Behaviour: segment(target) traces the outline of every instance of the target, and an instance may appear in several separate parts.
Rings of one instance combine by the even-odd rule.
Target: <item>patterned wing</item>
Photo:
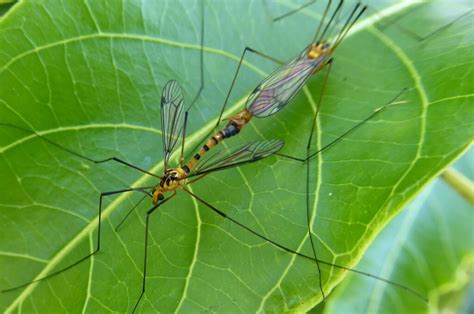
[[[169,159],[174,150],[178,147],[183,134],[185,110],[184,109],[184,102],[180,85],[175,80],[170,80],[165,85],[162,93],[161,104],[161,115],[162,137],[163,147],[164,169],[169,169],[168,165]]]
[[[307,58],[307,52],[309,48],[308,46],[302,53],[288,63],[281,66],[261,82],[257,87],[250,95],[246,103],[246,108],[254,115],[261,118],[269,116],[279,111],[286,106],[304,85],[308,79],[313,73],[316,68],[327,61],[328,55],[323,55],[322,57],[314,59]]]
[[[284,146],[284,141],[280,139],[278,140],[268,140],[255,142],[242,145],[227,149],[222,149],[212,154],[205,155],[198,165],[194,168],[192,174],[189,176],[194,176],[225,169],[256,161],[270,156],[278,152]]]

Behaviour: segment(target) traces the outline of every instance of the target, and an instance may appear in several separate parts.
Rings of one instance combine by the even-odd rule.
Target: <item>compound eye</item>
[[[162,201],[163,199],[164,201],[164,197],[165,198],[163,194],[161,194],[158,196],[158,200]]]

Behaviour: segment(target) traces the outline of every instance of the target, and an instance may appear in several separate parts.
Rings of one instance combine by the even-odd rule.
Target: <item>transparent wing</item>
[[[223,147],[219,150],[213,153],[206,154],[200,161],[190,176],[194,176],[211,172],[225,169],[256,161],[265,158],[278,152],[284,146],[284,141],[280,139],[278,140],[268,140],[255,142],[237,146],[227,149]]]
[[[282,65],[260,83],[257,87],[250,95],[246,103],[246,108],[254,115],[258,117],[266,117],[280,111],[297,93],[301,89],[317,67],[327,61],[328,57],[327,55],[314,59],[307,58],[307,53],[309,46],[298,56],[286,64]]]
[[[161,101],[161,116],[162,136],[163,148],[164,170],[169,169],[168,165],[169,159],[174,150],[178,147],[183,134],[185,110],[184,109],[184,102],[180,85],[175,80],[171,80],[166,83],[163,89]]]

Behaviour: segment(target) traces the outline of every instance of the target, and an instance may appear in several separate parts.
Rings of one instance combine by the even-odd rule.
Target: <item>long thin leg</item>
[[[228,220],[251,233],[267,242],[284,251],[304,258],[310,261],[314,262],[316,260],[314,258],[299,252],[293,250],[272,240],[261,234],[253,230],[245,225],[234,219],[212,205],[205,201],[201,198],[184,187],[183,191],[184,191],[201,203],[223,218]],[[420,293],[408,287],[403,285],[366,272],[361,271],[325,261],[317,259],[317,261],[322,264],[352,272],[369,277],[379,280],[394,286],[408,292],[422,300],[428,304],[428,299]]]
[[[323,84],[319,97],[318,103],[315,114],[314,114],[310,131],[307,144],[307,150],[309,150],[311,145],[312,140],[314,135],[314,132],[316,128],[317,119],[319,115],[320,109],[321,109],[323,96],[325,92],[329,78],[331,71],[334,59],[330,59],[327,64],[327,69]]]
[[[198,196],[187,189],[183,187],[183,190],[200,202],[222,217],[234,223],[253,234],[262,239],[283,250],[289,253],[295,254],[310,260],[314,261],[314,258],[311,257],[293,250],[282,245],[255,231],[236,220],[231,217],[227,215],[223,212],[207,202]]]
[[[190,106],[186,109],[185,114],[183,131],[181,145],[180,159],[179,162],[181,168],[184,164],[184,149],[185,143],[186,131],[188,120],[188,114],[191,109],[194,105],[201,94],[203,90],[204,86],[204,42],[205,26],[205,22],[204,24],[205,19],[204,0],[202,0],[201,3],[201,41],[200,46],[201,44],[200,51],[200,86],[197,93]]]
[[[30,285],[30,284],[45,280],[55,276],[65,271],[70,269],[86,260],[96,253],[100,251],[101,229],[102,207],[102,203],[103,197],[118,194],[135,191],[136,191],[140,188],[128,188],[125,189],[107,192],[103,192],[100,194],[99,205],[97,237],[97,246],[93,251],[77,261],[66,267],[42,277],[29,282],[8,289],[2,290],[0,292],[4,293],[5,292],[9,292]]]
[[[325,151],[329,149],[345,137],[360,127],[364,124],[372,119],[377,115],[381,113],[393,105],[404,103],[405,102],[398,102],[394,103],[388,103],[381,107],[376,109],[368,116],[358,123],[347,130],[339,136],[323,147],[310,155],[309,157],[301,158],[284,154],[278,154],[280,153],[274,154],[284,158],[301,162],[305,162],[315,157]],[[399,94],[395,99],[399,97]]]
[[[323,35],[319,36],[320,32],[321,34],[322,27],[332,4],[332,0],[328,0],[328,2],[326,6],[323,14],[316,30],[313,37],[313,42],[319,42],[321,39]],[[288,17],[317,2],[317,0],[312,0],[302,5],[297,8],[286,13],[273,19],[273,22],[276,22]],[[335,16],[341,7],[343,3],[343,0],[340,0],[338,6],[333,15],[333,17]],[[326,29],[331,23],[332,22],[328,22]],[[325,30],[323,33],[324,34]]]
[[[150,215],[160,206],[165,203],[176,195],[176,191],[171,196],[160,202],[147,211],[145,228],[144,257],[143,275],[142,280],[142,289],[139,297],[133,309],[132,313],[136,313],[135,312],[145,292],[146,283],[147,261],[148,241],[149,219]]]
[[[341,43],[344,39],[350,30],[360,18],[363,15],[367,8],[367,6],[363,6],[359,11],[356,15],[356,13],[360,5],[361,4],[357,4],[352,11],[350,15],[345,24],[340,32],[337,36],[332,48],[333,50],[337,48]],[[355,18],[353,20],[352,18],[355,14]]]
[[[400,104],[405,103],[404,101],[396,102],[396,100],[407,90],[406,88],[399,92],[396,96],[383,106],[376,109],[369,115],[365,118],[353,126],[348,129],[339,136],[330,142],[320,149],[303,158],[284,154],[278,153],[274,154],[284,158],[301,162],[305,162],[312,159],[318,155],[334,146],[338,142],[349,134],[353,132],[372,119],[376,116],[392,106]]]
[[[323,84],[321,91],[319,95],[319,99],[315,114],[314,114],[308,138],[308,141],[306,147],[307,151],[310,149],[311,143],[316,126],[317,118],[319,114],[322,103],[322,98],[327,85],[327,84],[332,67],[333,61],[333,59],[330,59],[327,63],[327,69]],[[284,154],[278,153],[274,154],[289,159],[290,159],[304,162],[308,160],[308,157],[304,158],[301,158]]]
[[[110,161],[114,161],[154,177],[162,179],[159,176],[132,164],[121,159],[116,157],[112,157],[104,159],[94,159],[87,156],[83,155],[64,146],[51,140],[44,136],[36,132],[22,127],[7,123],[0,123],[0,126],[5,126],[13,128],[38,137],[39,138],[54,146],[75,156],[88,161],[96,164],[100,164],[105,163]]]
[[[184,165],[184,153],[185,147],[186,131],[188,120],[188,111],[185,112],[185,113],[183,129],[182,136],[181,145],[181,149],[179,163],[180,167],[183,167]]]
[[[368,116],[358,123],[347,130],[339,136],[323,147],[310,155],[308,157],[302,158],[278,153],[274,154],[284,158],[301,162],[305,162],[315,157],[325,151],[329,149],[349,134],[351,133],[376,116],[392,105],[388,104],[376,109]],[[398,104],[400,103],[395,103]]]
[[[376,109],[368,116],[364,119],[352,127],[347,130],[342,134],[332,141],[319,150],[311,154],[306,160],[308,160],[323,152],[323,151],[327,150],[347,135],[357,129],[364,124],[388,108],[395,105],[405,103],[404,101],[396,102],[396,101],[401,95],[407,91],[407,87],[402,90],[396,96],[383,106]]]
[[[450,22],[442,26],[436,30],[420,38],[420,41],[424,41],[429,38],[442,31],[446,29],[461,19],[462,19],[474,12],[474,9],[472,9],[467,12],[459,16]]]
[[[418,34],[412,30],[403,26],[403,25],[398,22],[401,18],[406,17],[406,14],[400,16],[388,21],[389,22],[382,23],[382,28],[386,28],[391,25],[393,25],[406,34],[412,37],[421,42],[424,41],[440,32],[441,32],[448,28],[455,23],[471,14],[474,10],[472,9],[468,11],[455,18],[451,21],[442,26],[435,30],[423,36]],[[369,7],[376,15],[381,16],[380,12],[376,9],[372,7]],[[417,10],[423,7],[419,6],[413,10],[408,13],[413,14]]]
[[[332,0],[328,0],[326,7],[313,37],[313,42],[318,43],[322,41],[327,31],[331,28],[331,23],[335,22],[334,26],[338,25],[338,18],[341,12],[342,6],[344,1],[340,0],[329,21],[323,31],[323,26],[327,16],[332,4]],[[278,17],[273,19],[274,22],[278,21],[292,15],[313,4],[317,2],[317,0],[312,0],[305,4],[301,5],[301,6]],[[348,20],[349,21],[355,12],[360,5],[359,2],[354,8]],[[343,27],[340,33],[344,32],[345,27]]]
[[[125,165],[141,172],[157,178],[161,179],[162,177],[158,175],[152,173],[139,167],[127,162],[120,159],[116,157],[111,157],[103,160],[93,161],[94,163],[99,164],[104,163],[110,161],[114,161]]]
[[[312,213],[310,203],[310,164],[308,161],[306,164],[306,204],[307,224],[307,228],[308,234],[310,241],[313,254],[316,261],[316,266],[318,271],[319,277],[319,285],[320,289],[323,299],[327,298],[326,297],[323,290],[322,281],[322,276],[320,266],[318,260],[314,241],[312,231],[312,226],[311,221]],[[327,86],[327,85],[333,62],[332,58],[328,63],[328,68],[325,76],[316,111],[314,115],[310,132],[308,139],[306,153],[306,159],[308,159],[310,155],[311,147],[314,131],[316,130],[316,126],[317,118],[319,114],[322,103],[324,92]]]
[[[400,19],[404,18],[408,15],[410,15],[421,9],[424,5],[420,5],[414,8],[407,13],[398,15],[392,18],[387,21],[384,21],[384,16],[380,13],[381,12],[372,6],[368,5],[368,10],[372,11],[377,17],[379,19],[378,24],[382,24],[382,30],[392,25],[394,25],[402,31],[407,33],[412,36],[417,37],[419,37],[416,35],[414,36],[411,30],[408,30],[398,23],[397,23]]]
[[[201,0],[201,30],[200,51],[200,86],[196,95],[191,103],[191,105],[187,108],[186,112],[190,112],[189,111],[194,105],[201,94],[202,91],[204,87],[204,48],[203,50],[204,44],[204,40],[205,28],[204,30],[205,22],[204,24],[205,19],[204,0]]]
[[[317,110],[313,120],[313,124],[311,128],[311,132],[308,140],[306,154],[306,161],[317,154],[330,147],[347,134],[364,123],[366,122],[374,116],[382,111],[392,104],[398,97],[406,91],[406,89],[404,89],[392,100],[386,105],[380,108],[375,111],[368,117],[358,124],[347,131],[341,136],[336,139],[314,154],[310,154],[311,148],[312,139],[315,128],[316,120],[319,110],[321,106],[324,93],[321,91]],[[308,161],[306,164],[306,202],[307,224],[307,228],[313,254],[317,267],[319,275],[319,282],[320,290],[324,300],[325,296],[322,285],[322,280],[321,271],[319,263],[319,259],[317,257],[314,240],[313,237],[311,220],[312,214],[310,200],[310,164]],[[325,89],[329,75],[326,76],[323,87],[323,91]],[[328,74],[330,71],[329,67]]]
[[[145,195],[132,207],[122,219],[119,224],[115,227],[115,231],[117,232],[118,230],[123,224],[126,220],[137,207],[148,197],[154,197],[146,192],[145,191]]]
[[[320,36],[319,35],[319,28],[317,34],[319,37],[319,38],[316,36],[314,37],[313,42],[322,42],[322,41],[325,37],[326,32],[327,32],[334,20],[336,16],[337,16],[341,9],[343,4],[343,0],[340,0],[339,3],[334,11],[325,27]],[[351,14],[352,17],[352,15],[357,9],[360,4],[358,3],[353,10]]]
[[[312,214],[310,200],[310,164],[308,161],[306,164],[306,213],[307,227],[307,231],[310,241],[311,247],[319,277],[318,284],[319,282],[319,288],[322,295],[324,301],[326,298],[323,287],[322,280],[322,274],[321,270],[317,256],[314,240],[313,241],[312,229],[311,218]],[[307,157],[309,154],[307,152]],[[309,152],[309,150],[306,151]]]
[[[312,0],[308,2],[307,3],[302,5],[296,9],[288,12],[275,18],[273,18],[273,22],[276,22],[280,20],[290,16],[296,13],[313,4],[317,2],[317,0]]]
[[[266,54],[256,50],[249,47],[246,47],[243,52],[240,59],[235,73],[233,78],[229,89],[222,107],[219,116],[218,120],[216,124],[216,128],[218,126],[222,119],[223,114],[225,110],[232,91],[233,89],[239,73],[243,62],[247,52],[251,52],[257,55],[267,59],[276,63],[280,65],[284,64],[283,62],[272,57]]]
[[[190,180],[187,181],[187,185],[190,185],[203,178],[209,174],[210,173],[207,173],[203,174],[194,179]]]

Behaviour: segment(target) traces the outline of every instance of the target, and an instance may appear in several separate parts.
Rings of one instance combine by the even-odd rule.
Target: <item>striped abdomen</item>
[[[247,124],[251,120],[252,114],[246,109],[233,116],[229,121],[225,128],[219,131],[207,141],[207,142],[192,158],[183,168],[186,173],[189,173],[195,166],[198,162],[206,153],[208,151],[225,139],[233,136],[239,133],[241,128]]]

